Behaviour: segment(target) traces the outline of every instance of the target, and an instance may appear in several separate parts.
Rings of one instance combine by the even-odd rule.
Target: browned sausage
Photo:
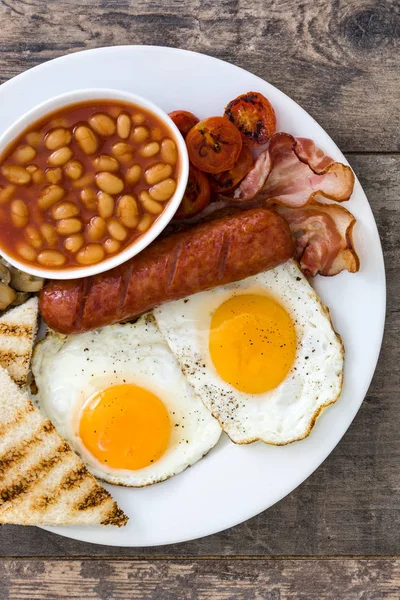
[[[256,208],[227,216],[213,221],[196,225],[191,228],[157,240],[139,254],[120,266],[91,278],[50,282],[42,291],[40,298],[40,309],[45,322],[55,330],[66,334],[82,332],[113,323],[133,318],[162,303],[177,299],[224,284],[240,280],[277,266],[293,256],[294,248],[290,230],[285,220],[279,215],[263,208]]]

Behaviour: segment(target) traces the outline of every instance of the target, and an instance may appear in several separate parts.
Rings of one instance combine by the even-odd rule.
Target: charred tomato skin
[[[176,110],[169,113],[169,116],[180,131],[181,135],[185,138],[190,129],[199,122],[199,118],[192,113],[188,111],[182,110]]]
[[[238,129],[225,117],[216,116],[205,119],[196,124],[189,132],[186,137],[186,143],[190,160],[194,166],[202,171],[213,174],[222,172],[231,169],[238,160],[242,146],[242,137]]]
[[[249,92],[239,96],[227,104],[225,108],[225,115],[239,130],[245,143],[250,146],[257,146],[264,145],[276,131],[276,117],[274,109],[272,105],[267,98],[258,92]]]
[[[190,218],[198,214],[209,204],[211,195],[211,189],[209,180],[207,175],[192,165],[190,165],[188,181],[184,195],[177,211],[174,216],[174,220],[180,220]]]
[[[217,193],[224,193],[233,190],[247,174],[251,169],[254,163],[253,157],[250,148],[244,144],[243,146],[237,162],[231,169],[212,176],[211,179],[212,190]]]

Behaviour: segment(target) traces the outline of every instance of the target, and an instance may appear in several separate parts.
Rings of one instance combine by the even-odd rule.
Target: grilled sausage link
[[[41,315],[49,327],[63,334],[79,333],[117,322],[134,318],[160,304],[177,299],[224,284],[231,283],[277,266],[293,256],[294,246],[289,227],[281,216],[263,208],[255,208],[196,225],[189,229],[158,239],[136,256],[119,266],[104,273],[84,279],[50,282],[42,291],[40,298]]]

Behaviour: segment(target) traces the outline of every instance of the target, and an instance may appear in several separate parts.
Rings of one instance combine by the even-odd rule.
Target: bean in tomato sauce
[[[180,165],[177,147],[172,134],[166,125],[154,114],[130,103],[100,100],[67,106],[42,118],[27,129],[0,156],[0,250],[21,261],[47,269],[63,269],[95,264],[123,250],[147,231],[163,211],[174,194],[178,181]]]

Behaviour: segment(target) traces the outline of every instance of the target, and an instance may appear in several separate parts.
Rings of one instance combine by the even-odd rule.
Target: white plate
[[[160,484],[137,490],[107,486],[121,506],[130,517],[129,525],[123,529],[95,527],[50,527],[46,529],[71,538],[102,544],[125,546],[142,546],[159,545],[195,539],[233,526],[263,511],[291,492],[318,467],[338,443],[355,416],[368,389],[377,361],[382,339],[385,310],[385,276],[382,252],[376,225],[366,197],[357,180],[352,198],[345,206],[359,219],[355,229],[355,243],[361,262],[361,271],[354,275],[344,273],[332,278],[316,278],[314,286],[331,311],[334,324],[344,341],[346,352],[344,388],[339,401],[325,411],[307,440],[283,447],[275,447],[257,443],[250,446],[236,446],[224,438],[210,454],[184,473]],[[0,87],[0,132],[4,131],[13,121],[40,102],[63,92],[91,87],[118,88],[136,93],[152,100],[167,112],[179,108],[190,110],[201,117],[221,114],[226,103],[241,93],[258,90],[270,99],[276,110],[279,129],[300,136],[312,138],[324,151],[338,161],[347,162],[330,137],[302,108],[276,88],[257,77],[235,66],[207,56],[176,49],[145,46],[122,46],[87,51],[56,59],[23,73]]]

